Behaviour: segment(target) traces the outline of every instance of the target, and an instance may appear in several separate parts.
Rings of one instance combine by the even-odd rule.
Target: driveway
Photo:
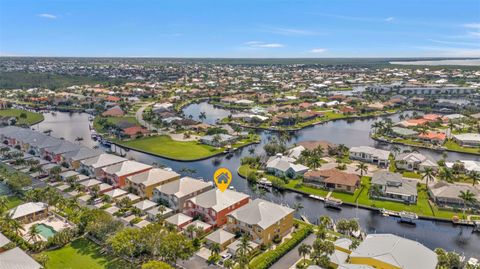
[[[279,260],[270,267],[270,269],[287,269],[293,267],[301,257],[298,253],[298,249],[301,244],[304,243],[310,245],[313,243],[316,237],[314,233],[312,233],[299,244],[285,255]]]
[[[211,265],[207,264],[206,260],[197,255],[194,255],[194,256],[187,260],[178,262],[177,264],[180,268],[191,269],[222,269],[224,268],[217,265]]]

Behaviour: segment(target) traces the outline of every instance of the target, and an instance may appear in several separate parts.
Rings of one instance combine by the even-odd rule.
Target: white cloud
[[[41,13],[43,14],[38,14],[39,17],[50,19],[55,19],[59,18],[55,15],[46,13]]]
[[[250,42],[246,42],[243,44],[251,48],[279,48],[284,47],[284,45],[279,43],[269,43],[257,41],[248,41]]]
[[[467,42],[449,41],[433,39],[427,39],[428,41],[440,44],[452,45],[461,46],[467,46],[480,47],[480,43],[472,42]]]
[[[302,29],[289,28],[277,27],[273,27],[265,26],[263,31],[275,34],[290,36],[295,35],[316,35],[317,33],[313,31]]]
[[[315,48],[309,51],[312,53],[322,53],[326,51],[326,49],[324,48]]]
[[[389,17],[384,20],[387,22],[391,22],[395,20],[395,17]]]
[[[470,23],[468,24],[464,24],[463,27],[468,28],[479,29],[480,31],[480,23]]]

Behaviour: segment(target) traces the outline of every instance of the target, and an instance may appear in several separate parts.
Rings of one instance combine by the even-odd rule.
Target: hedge
[[[291,238],[287,241],[283,243],[273,250],[264,253],[254,259],[249,265],[249,269],[266,269],[273,265],[276,262],[283,256],[290,251],[306,238],[306,237],[312,233],[312,229],[310,226],[306,226],[297,231],[293,233]]]

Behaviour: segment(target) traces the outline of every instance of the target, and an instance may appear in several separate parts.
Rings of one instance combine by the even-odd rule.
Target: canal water
[[[251,156],[251,148],[254,155],[264,155],[263,146],[275,134],[264,131],[259,132],[261,139],[261,144],[249,146],[234,152],[232,156],[221,156],[200,161],[190,162],[182,162],[169,160],[130,150],[127,154],[127,157],[144,163],[151,164],[155,163],[170,167],[178,172],[185,168],[195,172],[190,175],[210,180],[215,170],[221,167],[229,168],[234,175],[231,184],[239,191],[250,194],[254,199],[258,197],[292,207],[297,203],[301,203],[303,207],[301,214],[306,216],[311,222],[315,222],[320,215],[328,215],[335,220],[346,218],[358,218],[362,228],[368,233],[391,233],[420,242],[432,249],[439,247],[449,250],[454,250],[467,256],[480,256],[480,234],[474,234],[471,227],[457,226],[449,223],[434,221],[419,220],[415,226],[398,223],[395,218],[382,216],[378,213],[363,209],[357,209],[353,207],[343,207],[341,211],[325,209],[321,202],[309,198],[290,191],[266,193],[260,193],[253,190],[246,181],[237,175],[236,170],[240,165],[241,158],[245,156]],[[380,119],[365,119],[352,121],[340,120],[310,127],[297,132],[292,137],[289,144],[307,140],[325,140],[335,143],[350,146],[368,145],[386,149],[389,145],[381,145],[369,138],[370,127],[372,123]],[[52,135],[74,141],[78,137],[85,138],[79,142],[88,146],[97,145],[90,138],[88,115],[76,113],[58,113],[54,115],[45,113],[45,121],[33,127],[42,130],[52,129]],[[218,119],[229,115],[229,111],[217,108],[207,103],[192,104],[183,109],[186,116],[191,115],[196,119],[201,112],[206,112],[207,118],[204,122],[213,123]],[[480,160],[480,157],[457,153],[448,153],[447,159],[452,160],[465,159]],[[436,152],[421,149],[422,153],[427,154],[438,160],[442,157]],[[390,116],[394,121],[398,119],[398,115]]]

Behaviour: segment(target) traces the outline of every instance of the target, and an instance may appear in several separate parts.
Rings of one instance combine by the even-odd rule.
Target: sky
[[[275,58],[380,57],[480,57],[480,0],[230,0],[0,0],[0,56],[64,56],[93,57],[168,57]]]

